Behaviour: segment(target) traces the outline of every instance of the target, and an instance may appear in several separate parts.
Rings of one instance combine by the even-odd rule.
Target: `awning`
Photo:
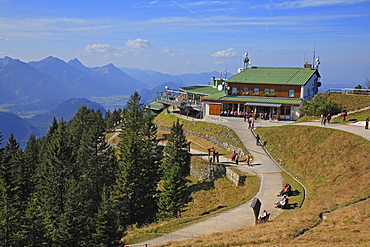
[[[282,104],[274,103],[269,103],[253,102],[248,102],[243,105],[252,106],[256,106],[271,107],[281,107]]]
[[[206,103],[210,104],[221,104],[221,102],[213,102],[212,103],[211,101]]]

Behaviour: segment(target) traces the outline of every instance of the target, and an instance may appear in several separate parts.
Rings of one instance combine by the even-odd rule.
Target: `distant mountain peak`
[[[5,57],[0,59],[0,66],[5,66],[14,61],[20,61],[19,59],[15,59],[8,57],[10,56],[5,56]]]
[[[82,71],[85,71],[89,69],[84,65],[76,58],[72,59],[66,64],[70,64],[69,65],[74,67]]]

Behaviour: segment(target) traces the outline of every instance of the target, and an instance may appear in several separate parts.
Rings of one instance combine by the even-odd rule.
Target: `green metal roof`
[[[318,73],[317,70],[295,67],[253,67],[245,70],[239,73],[227,80],[227,82],[238,83],[264,84],[289,85],[305,85],[314,74]]]
[[[197,86],[180,87],[180,89],[186,92],[195,94],[208,95],[220,92],[217,89],[210,85],[195,85]]]
[[[161,110],[164,106],[163,104],[155,101],[154,101],[150,103],[146,106],[146,108],[150,108],[152,110]]]
[[[300,105],[303,101],[300,99],[279,98],[275,97],[270,97],[244,96],[226,96],[223,94],[220,98],[220,95],[212,94],[214,95],[207,96],[203,98],[202,99],[202,100],[211,101],[225,101],[246,102],[267,103],[283,104]]]

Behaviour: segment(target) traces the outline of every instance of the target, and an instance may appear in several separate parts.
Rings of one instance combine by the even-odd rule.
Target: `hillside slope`
[[[358,136],[338,130],[308,126],[283,126],[281,127],[258,128],[256,132],[269,143],[267,147],[272,153],[283,160],[283,167],[297,177],[307,187],[307,197],[302,207],[295,210],[287,210],[272,222],[248,228],[241,229],[236,231],[213,234],[209,236],[165,245],[169,246],[269,246],[365,246],[370,236],[370,188],[369,184],[370,176],[370,141]]]
[[[16,115],[10,112],[0,112],[0,132],[3,138],[2,144],[0,146],[2,147],[6,145],[9,138],[11,133],[13,133],[17,141],[22,147],[25,146],[28,140],[30,135],[33,134],[36,136],[41,136],[42,132],[30,124],[30,123]]]

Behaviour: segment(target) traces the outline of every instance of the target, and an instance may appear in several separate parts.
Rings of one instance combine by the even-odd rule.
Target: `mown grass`
[[[321,119],[316,116],[310,116],[306,115],[304,116],[303,116],[294,122],[297,122],[295,123],[305,122],[320,121],[320,120]]]
[[[175,243],[169,243],[163,246],[298,246],[367,246],[370,236],[370,203],[368,198],[370,194],[370,142],[362,137],[334,129],[318,128],[307,126],[283,126],[279,127],[259,128],[255,131],[264,139],[268,141],[268,148],[270,152],[275,154],[283,160],[283,167],[289,172],[295,175],[305,186],[307,190],[307,196],[302,207],[295,210],[286,210],[271,222],[248,228],[214,234],[208,236]],[[325,218],[320,224],[320,214],[330,210],[330,213],[324,214]]]

